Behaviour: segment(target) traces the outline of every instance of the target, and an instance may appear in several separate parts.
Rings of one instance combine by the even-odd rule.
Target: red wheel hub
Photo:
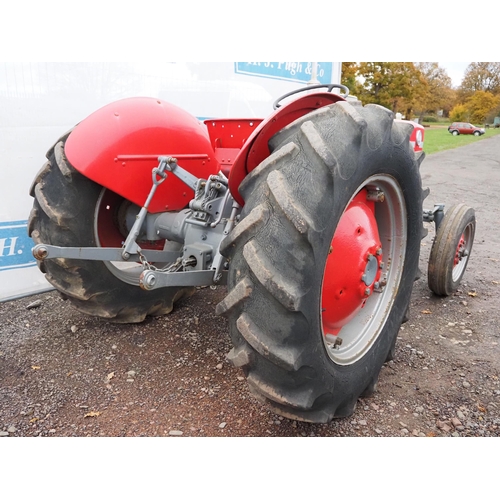
[[[127,230],[123,222],[121,222],[118,213],[120,207],[124,201],[122,197],[109,190],[105,190],[98,209],[96,229],[99,240],[100,246],[105,247],[109,247],[120,248],[126,238]],[[164,248],[165,240],[157,241],[140,241],[141,248],[150,249],[155,249],[160,250]]]
[[[368,191],[364,188],[356,195],[347,208],[341,218],[334,235],[325,267],[322,290],[322,322],[324,335],[337,335],[342,327],[350,321],[365,304],[375,290],[381,287],[380,279],[382,271],[382,250],[375,213],[375,201],[367,200]]]
[[[458,265],[461,260],[463,256],[463,251],[465,247],[465,239],[463,233],[457,247],[454,260],[454,267]]]

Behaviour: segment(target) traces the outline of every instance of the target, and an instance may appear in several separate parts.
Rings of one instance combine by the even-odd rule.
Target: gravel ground
[[[500,136],[426,158],[422,166],[423,184],[432,188],[424,207],[431,208],[434,202],[443,201],[448,205],[462,201],[476,208],[477,232],[471,259],[461,289],[449,298],[437,298],[428,290],[425,276],[415,283],[411,304],[410,320],[400,330],[396,358],[382,368],[377,392],[370,399],[360,400],[353,416],[322,425],[315,425],[291,421],[275,415],[251,396],[241,373],[226,361],[225,356],[231,348],[226,320],[214,315],[215,306],[225,295],[225,287],[199,289],[196,294],[182,302],[167,317],[151,318],[139,325],[115,325],[78,313],[54,291],[0,304],[0,436],[304,436],[500,436],[500,314],[498,310],[500,290],[500,239],[498,230],[500,179]],[[425,272],[434,228],[429,224],[429,236],[422,242],[421,267]]]

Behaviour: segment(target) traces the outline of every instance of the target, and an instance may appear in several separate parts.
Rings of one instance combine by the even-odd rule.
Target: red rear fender
[[[65,153],[72,166],[83,175],[142,207],[152,187],[152,169],[158,165],[157,157],[187,155],[199,157],[191,159],[179,159],[178,164],[197,177],[206,178],[220,170],[205,126],[189,113],[167,102],[154,98],[129,98],[112,103],[98,110],[78,124],[67,139]],[[149,208],[152,213],[184,209],[193,197],[193,191],[173,175],[169,173],[166,181],[159,186]]]
[[[279,108],[272,114],[258,125],[246,141],[236,157],[231,169],[229,179],[229,187],[233,196],[238,203],[243,206],[245,202],[238,191],[239,186],[248,173],[255,169],[262,161],[270,155],[268,143],[271,138],[279,131],[297,119],[322,107],[344,100],[340,95],[326,92],[315,92],[317,93],[303,95],[299,98]]]

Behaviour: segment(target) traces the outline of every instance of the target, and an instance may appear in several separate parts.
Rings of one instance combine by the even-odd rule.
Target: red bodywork
[[[158,156],[164,155],[173,156],[179,159],[179,164],[198,177],[205,178],[219,171],[219,165],[215,157],[206,128],[194,117],[180,108],[161,100],[150,98],[131,98],[118,101],[101,108],[77,125],[68,138],[65,147],[65,152],[69,161],[78,171],[95,182],[111,190],[139,206],[143,206],[152,186],[152,169],[158,165]],[[194,193],[181,181],[170,173],[167,180],[160,185],[149,207],[149,211],[153,213],[181,210],[187,206]]]
[[[344,100],[340,95],[324,92],[317,92],[304,95],[277,109],[267,119],[220,119],[206,120],[203,124],[189,113],[170,103],[154,98],[129,98],[112,103],[98,110],[76,126],[67,140],[65,150],[69,162],[83,175],[139,206],[143,206],[152,186],[152,170],[158,163],[158,156],[172,156],[178,158],[180,165],[198,178],[206,178],[221,171],[229,178],[229,186],[234,199],[243,206],[244,202],[237,189],[247,174],[257,167],[270,153],[268,142],[273,135],[300,117],[324,106]],[[186,207],[195,193],[174,175],[169,174],[167,180],[160,185],[149,207],[149,212],[177,211]],[[408,121],[414,128],[410,141],[416,152],[422,151],[424,127]]]
[[[253,119],[228,119],[206,120],[205,126],[189,113],[167,102],[152,98],[133,98],[121,100],[101,108],[77,125],[67,140],[65,150],[69,162],[83,175],[139,206],[143,205],[152,187],[152,170],[158,163],[158,156],[172,156],[177,158],[180,165],[198,178],[205,178],[222,170],[229,179],[230,192],[239,204],[245,204],[237,191],[241,181],[270,154],[268,141],[277,132],[298,118],[316,109],[344,99],[333,93],[316,93],[305,95],[279,108],[265,120]],[[185,184],[170,173],[167,180],[160,185],[149,207],[149,212],[177,211],[186,207],[195,194]]]
[[[344,101],[344,99],[338,95],[330,93],[316,93],[303,96],[278,109],[259,125],[248,139],[238,154],[232,167],[229,178],[229,187],[234,198],[239,204],[243,206],[244,202],[238,191],[239,186],[248,173],[257,167],[270,153],[268,143],[272,136],[283,128],[304,115],[322,107],[340,101]]]
[[[410,137],[410,144],[415,152],[419,152],[423,151],[424,141],[424,136],[425,130],[423,126],[417,123],[412,121],[400,120],[394,120],[395,122],[406,123],[413,125],[413,130]]]

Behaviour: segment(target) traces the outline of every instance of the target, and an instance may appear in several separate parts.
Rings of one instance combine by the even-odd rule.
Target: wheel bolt
[[[372,293],[371,292],[370,288],[366,288],[365,291],[365,295],[368,296]]]
[[[380,202],[384,202],[385,198],[385,196],[384,192],[378,189],[370,189],[372,190],[367,190],[367,197],[366,197],[368,201]]]

